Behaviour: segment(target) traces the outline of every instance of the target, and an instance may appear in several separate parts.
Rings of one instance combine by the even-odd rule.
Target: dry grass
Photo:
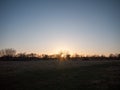
[[[120,61],[77,61],[66,61],[62,62],[58,61],[44,61],[40,60],[42,61],[0,61],[0,86],[1,84],[0,90],[50,90],[48,89],[55,90],[98,90],[111,90],[115,89],[116,90],[118,89],[119,90],[120,80]]]

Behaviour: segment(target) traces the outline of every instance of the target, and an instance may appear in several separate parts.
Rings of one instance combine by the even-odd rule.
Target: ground
[[[0,90],[119,90],[120,84],[120,61],[115,60],[113,61],[70,61],[60,61],[52,60],[48,61],[43,60],[39,61],[0,61]]]

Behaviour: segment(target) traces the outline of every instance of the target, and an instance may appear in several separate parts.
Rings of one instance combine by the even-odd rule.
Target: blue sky
[[[9,48],[13,48],[17,50],[19,52],[24,52],[28,53],[32,52],[37,53],[45,53],[49,54],[56,53],[61,50],[67,50],[71,53],[88,54],[88,55],[97,54],[104,54],[106,55],[110,53],[120,53],[120,39],[119,41],[120,35],[120,1],[118,0],[0,0],[0,13],[1,11],[0,18],[0,49]]]

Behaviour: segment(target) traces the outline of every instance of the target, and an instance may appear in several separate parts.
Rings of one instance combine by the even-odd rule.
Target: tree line
[[[59,54],[55,54],[51,55],[43,54],[39,55],[35,53],[25,54],[27,53],[17,53],[15,49],[9,48],[8,49],[4,49],[0,50],[0,60],[3,61],[9,61],[7,60],[11,61],[9,60],[14,61],[22,61],[37,60],[81,60],[85,61],[90,60],[120,60],[120,54],[111,54],[108,56],[102,55],[98,56],[100,55],[87,56],[83,56],[78,54],[73,55],[73,56],[68,53],[60,52]]]

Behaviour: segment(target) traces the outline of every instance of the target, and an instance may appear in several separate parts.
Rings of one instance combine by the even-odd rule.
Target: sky
[[[96,54],[100,55],[102,54],[106,55],[112,53],[120,53],[120,1],[118,0],[0,0],[0,49],[11,48],[15,49],[18,52],[24,52],[29,53],[31,52],[41,54],[41,53],[52,54],[57,53],[62,50],[69,51],[69,53],[76,53],[86,55],[91,55]]]

